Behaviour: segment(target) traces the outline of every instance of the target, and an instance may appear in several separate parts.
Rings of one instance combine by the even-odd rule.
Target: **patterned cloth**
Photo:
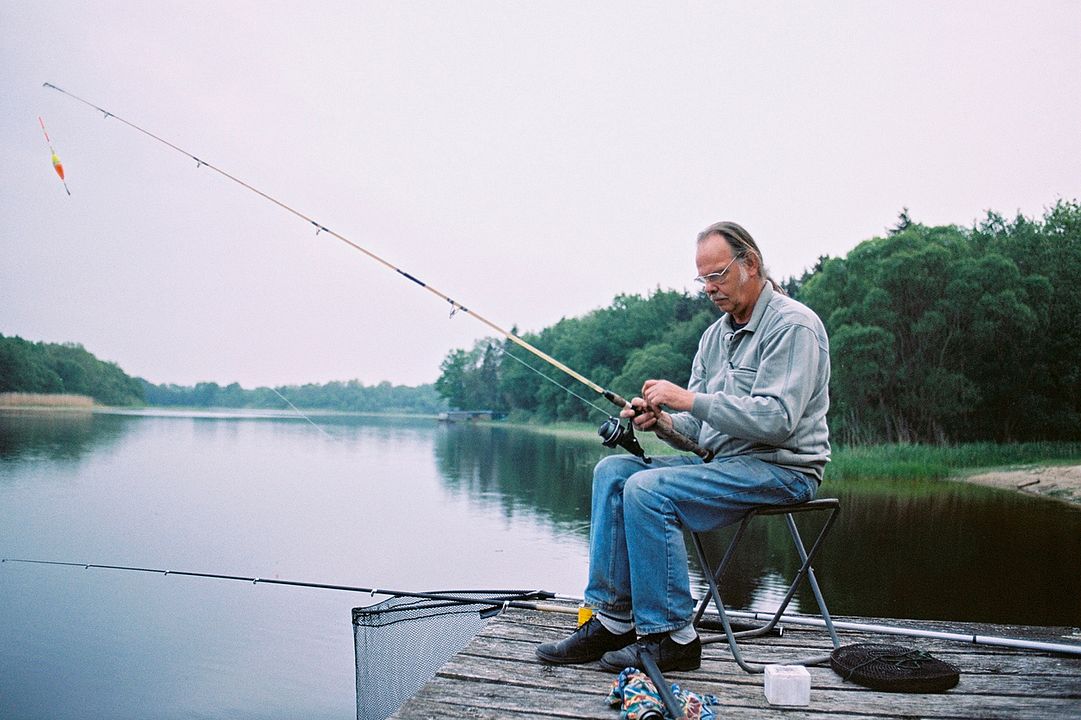
[[[620,720],[646,720],[650,718],[663,718],[665,710],[663,702],[655,686],[646,673],[634,667],[628,667],[621,672],[617,679],[613,682],[607,699],[610,705],[621,709]],[[715,720],[716,715],[711,706],[719,704],[717,698],[711,694],[703,696],[683,689],[675,682],[671,686],[672,693],[683,710],[682,719],[689,720]]]

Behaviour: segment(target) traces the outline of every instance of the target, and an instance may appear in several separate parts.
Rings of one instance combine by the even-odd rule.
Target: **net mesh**
[[[461,650],[478,634],[499,606],[481,602],[476,603],[403,597],[394,597],[374,605],[352,610],[356,660],[357,720],[385,720],[434,676],[440,667]],[[442,593],[460,598],[511,599],[504,592],[446,591]]]
[[[844,678],[874,689],[883,691],[920,693],[943,692],[957,685],[959,681],[959,669],[921,650],[895,645],[871,643],[857,643],[836,648],[831,655],[831,667]]]

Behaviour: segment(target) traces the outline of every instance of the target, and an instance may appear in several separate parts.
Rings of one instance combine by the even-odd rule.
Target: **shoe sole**
[[[663,665],[658,664],[658,668],[661,672],[682,671],[691,671],[699,669],[701,665],[701,658],[689,658],[683,660]],[[600,665],[604,670],[617,673],[622,672],[627,666],[623,665],[617,666],[605,661],[602,658]]]
[[[591,662],[600,658],[576,658],[570,659],[563,657],[544,654],[538,650],[534,653],[542,662],[555,665],[562,665],[583,664]]]
[[[599,660],[608,652],[617,651],[634,644],[635,639],[633,638],[620,645],[609,648],[595,655],[589,656],[582,656],[571,659],[561,655],[550,655],[542,650],[544,644],[535,648],[535,654],[537,658],[546,663],[557,665],[585,664]]]

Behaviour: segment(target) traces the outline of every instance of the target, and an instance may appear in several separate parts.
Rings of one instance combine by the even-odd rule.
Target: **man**
[[[616,672],[639,664],[640,653],[650,653],[662,671],[696,669],[700,666],[701,644],[691,623],[693,612],[683,528],[700,532],[735,523],[753,506],[795,504],[814,498],[830,453],[826,420],[830,366],[827,334],[820,320],[809,308],[786,296],[768,276],[759,248],[747,231],[733,222],[719,222],[699,233],[696,253],[697,281],[724,315],[703,333],[686,390],[666,380],[646,380],[641,393],[621,415],[633,418],[636,429],[671,428],[717,453],[709,464],[694,456],[657,457],[649,465],[633,455],[606,456],[594,469],[589,579],[584,601],[595,610],[592,618],[563,640],[537,646],[536,653],[543,662],[562,664],[600,661],[603,668]]]

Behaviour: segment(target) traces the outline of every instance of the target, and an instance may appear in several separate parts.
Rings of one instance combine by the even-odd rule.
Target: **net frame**
[[[449,590],[430,593],[449,597],[392,597],[374,605],[352,608],[356,669],[357,720],[385,720],[427,683],[449,659],[463,650],[484,627],[490,618],[502,612],[501,604],[536,596],[536,591],[468,590]]]

